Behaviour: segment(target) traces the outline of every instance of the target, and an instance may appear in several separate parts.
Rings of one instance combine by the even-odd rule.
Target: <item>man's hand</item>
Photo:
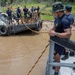
[[[49,33],[50,36],[55,36],[55,31],[54,30],[50,30]]]

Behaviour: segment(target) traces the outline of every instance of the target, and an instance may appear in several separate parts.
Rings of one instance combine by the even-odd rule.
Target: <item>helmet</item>
[[[52,12],[54,13],[55,12],[64,11],[65,9],[64,10],[64,5],[60,2],[55,2],[52,7]]]
[[[65,7],[66,10],[68,11],[72,11],[72,6],[69,4],[68,3]]]

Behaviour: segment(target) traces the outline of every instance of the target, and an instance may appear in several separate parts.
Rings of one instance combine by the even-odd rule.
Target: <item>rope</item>
[[[48,33],[48,31],[42,32],[43,31],[39,31],[39,32],[30,28],[22,21],[26,28],[31,31],[35,33],[39,33],[37,34],[42,33]],[[75,31],[74,29],[71,31]],[[54,21],[49,21],[52,22]],[[22,19],[21,18],[21,20],[22,20]]]
[[[30,74],[35,67],[37,63],[38,63],[40,59],[43,55],[47,49],[47,47],[48,47],[50,43],[48,43],[43,51],[37,60],[34,64],[29,71],[27,75],[31,75]]]
[[[25,24],[23,24],[27,27],[26,28],[35,33],[49,33],[47,32],[40,32],[33,30],[30,28]]]
[[[26,25],[27,24],[22,21],[26,28],[35,33],[48,33],[48,31],[42,32],[44,31],[39,31],[39,32],[30,28]],[[52,22],[54,21],[49,21]],[[22,20],[22,19],[21,18],[21,20]]]
[[[47,49],[48,45],[49,47],[50,41],[46,46],[44,50],[43,50],[41,54],[38,58],[37,60],[31,68],[27,74],[27,75],[31,75],[30,74],[33,70],[43,55]],[[47,32],[40,32],[33,30],[27,26],[25,25],[27,24],[23,23],[26,27],[28,29],[33,32],[38,33],[49,33]]]

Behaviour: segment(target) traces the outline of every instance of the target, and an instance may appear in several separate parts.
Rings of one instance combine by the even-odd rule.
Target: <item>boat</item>
[[[42,27],[42,20],[40,19],[38,19],[32,22],[32,21],[27,23],[23,22],[24,23],[17,23],[16,17],[15,19],[13,16],[13,22],[9,24],[8,17],[6,13],[0,13],[0,35],[9,35],[14,33],[14,34],[28,30],[30,28],[31,29],[35,29],[36,31],[40,31]]]

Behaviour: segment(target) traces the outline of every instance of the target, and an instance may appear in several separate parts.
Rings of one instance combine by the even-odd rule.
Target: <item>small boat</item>
[[[35,31],[40,31],[42,27],[42,21],[43,20],[39,19],[34,22],[26,23],[22,22],[24,23],[17,23],[16,19],[13,18],[13,22],[9,24],[9,22],[7,18],[7,15],[3,13],[0,13],[0,35],[8,35],[14,33],[16,34],[17,33],[28,30],[28,28],[33,29],[37,30]]]

